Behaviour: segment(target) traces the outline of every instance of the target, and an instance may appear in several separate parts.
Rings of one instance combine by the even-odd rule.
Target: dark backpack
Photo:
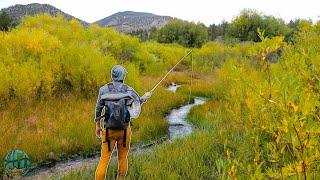
[[[129,113],[127,104],[128,102],[128,98],[119,98],[121,99],[111,100],[104,100],[105,112],[104,118],[105,117],[104,122],[106,130],[106,140],[108,143],[108,147],[110,151],[110,144],[108,138],[108,129],[115,129],[124,130],[124,134],[123,145],[125,148],[126,144],[126,128],[129,126],[130,122],[130,113]],[[121,85],[119,89],[116,88],[113,83],[109,83],[108,85],[107,83],[108,90],[107,94],[126,94],[127,92],[128,86],[124,84]]]
[[[106,128],[117,129],[126,129],[128,126],[130,122],[130,114],[128,110],[127,103],[128,99],[124,98],[120,98],[122,99],[112,100],[106,100],[104,101],[105,111],[105,126]],[[118,89],[116,89],[112,83],[111,83],[107,85],[108,87],[108,93],[111,94],[119,94],[123,93],[123,94],[127,93],[128,86],[124,84]]]

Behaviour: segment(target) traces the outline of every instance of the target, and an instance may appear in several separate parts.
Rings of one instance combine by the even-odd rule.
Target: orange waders
[[[127,173],[128,167],[128,162],[127,157],[130,146],[131,138],[131,130],[130,126],[125,130],[127,131],[122,130],[110,129],[103,129],[101,139],[102,139],[102,143],[101,156],[100,161],[96,170],[95,177],[96,180],[104,180],[105,178],[106,173],[111,157],[113,151],[116,145],[118,152],[118,179],[124,179]],[[126,134],[126,136],[123,135]]]

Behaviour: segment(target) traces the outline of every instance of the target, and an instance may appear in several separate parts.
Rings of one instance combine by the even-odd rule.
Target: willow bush
[[[319,25],[309,25],[301,24],[302,27],[295,38],[294,45],[287,46],[282,43],[283,38],[277,37],[270,39],[262,37],[262,42],[249,50],[250,54],[259,58],[258,66],[252,64],[249,59],[244,59],[240,62],[236,60],[231,60],[224,64],[219,71],[219,77],[220,81],[226,89],[226,98],[228,105],[227,109],[232,116],[231,123],[237,123],[244,128],[246,144],[250,144],[252,148],[248,153],[248,158],[252,161],[246,162],[237,157],[234,157],[235,176],[239,175],[244,167],[252,169],[253,168],[257,177],[281,178],[296,177],[316,178],[319,171],[319,151],[320,147],[319,140],[319,108],[320,103],[319,98],[319,77],[320,73],[319,68]],[[278,63],[270,63],[266,58],[267,54],[285,45],[284,52]]]

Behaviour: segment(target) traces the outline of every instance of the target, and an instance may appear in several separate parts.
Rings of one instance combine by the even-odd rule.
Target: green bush
[[[257,42],[260,41],[257,30],[260,29],[265,31],[266,35],[270,38],[277,36],[286,36],[289,32],[289,28],[282,19],[271,16],[264,15],[254,10],[246,9],[241,12],[239,16],[238,16],[234,19],[232,21],[228,26],[226,32],[227,30],[227,36],[237,38],[241,41],[253,41]]]
[[[156,35],[155,35],[158,42],[163,43],[177,43],[185,47],[201,47],[203,43],[207,41],[208,37],[208,33],[206,27],[202,24],[197,24],[184,21],[177,19],[173,19],[163,27],[160,29],[156,31]]]

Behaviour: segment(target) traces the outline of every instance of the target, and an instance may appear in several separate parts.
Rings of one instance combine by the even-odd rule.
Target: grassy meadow
[[[285,43],[283,37],[268,38],[259,32],[260,43],[251,42],[227,44],[208,42],[201,47],[193,49],[193,61],[188,57],[156,92],[143,108],[141,116],[133,122],[133,145],[139,145],[165,137],[168,126],[163,117],[173,108],[180,106],[188,101],[190,76],[194,78],[192,82],[192,96],[203,96],[209,98],[206,104],[193,108],[187,119],[196,127],[194,133],[188,137],[157,145],[152,153],[129,156],[129,166],[128,179],[310,179],[319,179],[320,165],[320,100],[320,45],[320,25],[301,22],[299,31],[295,34],[293,43]],[[190,49],[174,44],[160,44],[152,41],[143,43],[138,39],[118,33],[114,30],[95,26],[85,29],[76,21],[66,21],[61,17],[54,18],[44,15],[25,18],[21,25],[9,32],[0,34],[0,106],[1,127],[0,158],[14,148],[25,150],[35,165],[72,157],[76,154],[88,156],[99,151],[99,140],[95,137],[93,118],[96,94],[101,86],[110,79],[110,68],[115,64],[123,64],[129,71],[127,83],[136,89],[141,95],[147,90],[176,62]],[[93,179],[95,167],[87,168],[53,176],[52,179]],[[172,82],[184,85],[175,93],[166,91],[164,86]],[[108,180],[115,177],[117,164],[113,162],[108,172]],[[274,53],[278,54],[276,58],[269,57]],[[193,62],[194,72],[189,71]]]

